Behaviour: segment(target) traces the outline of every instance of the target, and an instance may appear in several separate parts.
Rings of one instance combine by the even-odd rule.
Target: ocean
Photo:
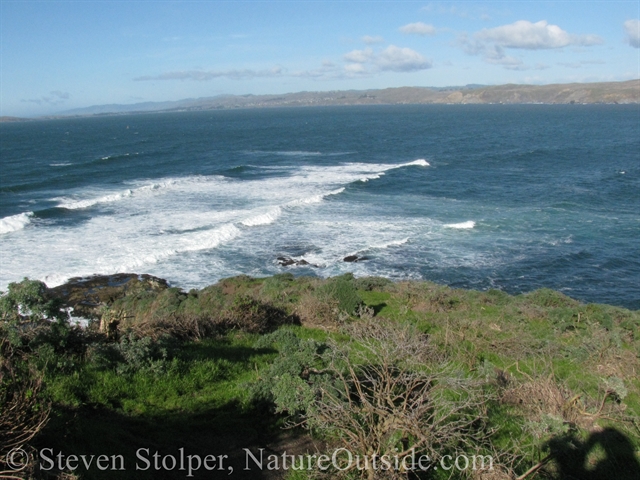
[[[405,105],[224,110],[75,118],[0,124],[0,289],[27,276],[55,286],[72,277],[121,272],[149,273],[184,289],[200,288],[232,275],[265,276],[283,272],[324,277],[351,272],[357,276],[384,276],[395,280],[424,279],[456,287],[521,293],[544,287],[556,289],[576,299],[640,309],[640,108],[629,105]],[[278,257],[307,261],[308,265],[281,266]],[[344,262],[345,256],[357,255],[358,262]]]

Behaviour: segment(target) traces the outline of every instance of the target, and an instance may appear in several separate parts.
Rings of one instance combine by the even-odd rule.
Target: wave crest
[[[34,215],[33,211],[10,216],[0,219],[0,234],[4,234],[14,232],[22,229],[31,222],[30,218]]]
[[[476,223],[475,221],[467,221],[465,222],[458,223],[452,224],[445,224],[444,226],[448,228],[461,229],[472,229],[475,227]]]

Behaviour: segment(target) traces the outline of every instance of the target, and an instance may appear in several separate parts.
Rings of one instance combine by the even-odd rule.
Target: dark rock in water
[[[278,263],[282,266],[288,266],[296,264],[296,261],[288,257],[277,257]]]
[[[290,266],[292,265],[301,266],[310,265],[308,266],[318,267],[317,265],[309,263],[309,262],[303,259],[299,260],[296,260],[289,257],[285,257],[281,256],[282,257],[277,257],[278,263],[282,266]]]
[[[130,294],[135,294],[143,292],[158,292],[170,288],[166,280],[146,274],[119,273],[111,275],[97,275],[89,277],[80,277],[72,278],[65,284],[49,289],[50,294],[54,297],[61,299],[65,307],[73,307],[73,316],[92,318],[99,318],[98,308],[111,304],[116,300]]]
[[[351,263],[366,260],[369,258],[365,256],[360,257],[357,255],[350,255],[346,257],[344,257],[343,261],[345,262],[349,262]]]

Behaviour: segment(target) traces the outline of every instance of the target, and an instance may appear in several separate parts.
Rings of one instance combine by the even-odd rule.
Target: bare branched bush
[[[169,318],[153,319],[137,322],[133,322],[127,327],[127,331],[131,332],[138,338],[149,337],[155,340],[160,338],[169,336],[180,340],[189,341],[198,341],[218,333],[220,329],[216,326],[216,322],[211,318],[194,315],[185,314]]]
[[[334,327],[337,323],[339,319],[339,309],[337,300],[320,299],[312,293],[306,292],[300,299],[295,309],[295,313],[300,319],[303,324],[307,326],[318,327]]]
[[[327,371],[331,372],[332,381],[323,383],[316,402],[307,413],[307,427],[325,432],[355,455],[370,458],[403,458],[413,454],[428,455],[433,461],[445,452],[455,452],[465,448],[470,451],[486,443],[489,434],[484,427],[484,405],[487,400],[478,383],[466,378],[445,362],[428,341],[428,337],[409,325],[392,324],[386,321],[369,320],[348,325],[345,330],[352,340],[345,344],[329,342]],[[391,469],[384,472],[374,470],[373,465],[366,465],[360,474],[371,479],[385,475],[392,478],[406,475],[406,472]]]
[[[42,380],[40,376],[26,367],[18,364],[17,354],[4,335],[0,340],[0,478],[19,478],[28,467],[29,461],[22,455],[30,455],[30,449],[28,443],[41,431],[48,421],[50,409],[48,404],[42,401],[40,395],[43,388]]]

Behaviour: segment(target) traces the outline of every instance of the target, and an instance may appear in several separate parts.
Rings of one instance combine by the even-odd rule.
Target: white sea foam
[[[298,199],[289,202],[284,206],[293,207],[301,206],[319,203],[326,197],[332,195],[336,195],[341,193],[346,189],[343,187],[326,193],[311,196],[309,197]]]
[[[274,222],[281,216],[282,212],[281,207],[277,207],[263,214],[252,217],[242,221],[241,223],[246,226],[256,226],[272,224]]]
[[[70,163],[54,163],[48,164],[52,167],[63,167],[72,165],[72,163],[68,162]]]
[[[405,244],[409,241],[409,237],[406,237],[406,238],[398,240],[394,240],[384,243],[372,246],[371,248],[380,249],[385,249],[390,247],[399,246]]]
[[[264,274],[262,267],[275,274],[280,267],[272,265],[273,256],[288,250],[275,247],[285,241],[295,244],[318,245],[318,249],[310,249],[308,254],[292,251],[291,258],[302,258],[320,266],[318,275],[330,275],[352,270],[367,274],[368,263],[353,265],[342,261],[348,251],[362,251],[373,244],[383,249],[398,243],[398,232],[414,237],[413,224],[399,224],[395,218],[379,220],[365,205],[349,205],[346,201],[327,202],[328,197],[342,194],[350,184],[364,178],[373,180],[393,168],[424,166],[423,160],[399,164],[344,163],[336,165],[307,165],[282,167],[282,173],[272,177],[243,179],[214,176],[167,177],[153,180],[130,181],[116,189],[65,191],[66,198],[55,198],[57,205],[73,211],[102,204],[112,207],[107,211],[74,224],[57,224],[54,219],[41,228],[29,228],[18,242],[0,242],[0,288],[26,275],[43,280],[49,285],[61,284],[70,277],[131,271],[155,274],[176,282],[181,286],[203,286],[179,282],[212,282],[216,278],[241,273]],[[367,221],[341,222],[345,217],[351,220],[365,214]],[[16,218],[23,227],[29,220],[28,214]],[[238,266],[238,258],[253,259]],[[392,250],[384,250],[380,255],[393,255]],[[246,264],[258,270],[246,270]],[[12,223],[3,218],[2,225]]]
[[[106,195],[98,198],[74,201],[64,201],[57,205],[60,208],[71,210],[82,209],[91,207],[98,204],[105,203],[109,203],[119,201],[132,196],[135,193],[130,189],[121,193]]]
[[[461,229],[472,229],[475,227],[476,223],[473,221],[468,221],[464,222],[451,224],[445,224],[444,226],[448,228]]]
[[[400,165],[403,166],[409,166],[414,165],[427,167],[425,166],[430,166],[430,164],[424,159],[417,159],[417,160]]]
[[[322,155],[322,153],[318,151],[278,151],[273,153],[283,156],[295,156],[293,157],[302,156],[318,156]]]
[[[193,176],[181,178],[167,178],[162,181],[153,183],[147,183],[135,182],[136,187],[128,189],[123,191],[111,193],[101,196],[80,200],[58,199],[62,201],[56,206],[71,210],[88,208],[99,204],[116,202],[133,197],[158,193],[166,189],[175,189],[192,190],[196,184],[215,182],[220,182],[225,177],[215,176],[204,177],[200,176]]]
[[[373,174],[369,176],[367,176],[363,177],[359,180],[364,183],[369,181],[370,180],[378,179],[385,174],[383,173],[385,172],[381,172],[379,173]]]
[[[4,234],[17,231],[22,229],[31,222],[31,217],[33,216],[33,212],[27,212],[11,216],[5,217],[0,220],[0,234]]]
[[[318,151],[272,151],[255,150],[243,152],[250,155],[257,155],[259,156],[274,155],[292,157],[320,156],[324,154]]]

